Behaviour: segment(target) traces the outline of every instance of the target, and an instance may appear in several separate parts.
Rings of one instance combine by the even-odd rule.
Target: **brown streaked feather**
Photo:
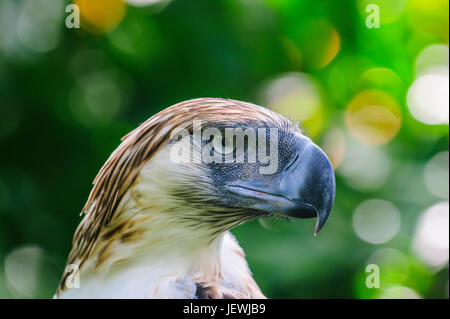
[[[143,165],[150,160],[153,154],[158,151],[159,147],[168,142],[172,130],[186,123],[190,123],[194,120],[199,120],[205,123],[238,123],[244,121],[252,121],[263,124],[273,123],[278,126],[286,124],[286,119],[278,114],[260,106],[249,103],[227,99],[213,98],[200,98],[182,102],[165,109],[152,117],[122,138],[122,142],[113,152],[100,170],[93,182],[93,188],[81,213],[85,215],[74,235],[72,249],[68,258],[67,264],[78,264],[81,268],[99,240],[108,240],[108,234],[112,235],[116,230],[112,229],[100,239],[99,237],[103,230],[117,217],[120,205],[125,195],[135,181]],[[60,291],[64,288],[67,275],[64,275],[60,284]]]

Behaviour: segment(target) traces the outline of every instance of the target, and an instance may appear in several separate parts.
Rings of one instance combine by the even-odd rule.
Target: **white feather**
[[[165,211],[175,205],[166,194],[168,185],[179,182],[186,177],[186,169],[190,170],[191,176],[202,176],[201,166],[183,166],[183,164],[171,165],[169,148],[167,147],[159,151],[142,170],[133,188],[128,191],[120,206],[120,219],[143,219],[138,226],[146,229],[143,239],[135,243],[114,246],[113,254],[103,266],[96,268],[96,253],[92,254],[80,272],[80,288],[65,288],[60,294],[59,298],[195,298],[196,282],[212,282],[237,291],[246,291],[253,280],[242,250],[231,233],[226,232],[211,241],[207,228],[199,227],[195,228],[189,227],[178,220],[174,213]]]

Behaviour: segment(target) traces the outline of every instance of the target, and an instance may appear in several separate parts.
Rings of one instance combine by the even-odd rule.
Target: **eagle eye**
[[[221,155],[227,155],[233,153],[236,147],[236,142],[234,136],[229,137],[225,136],[215,136],[213,137],[212,138],[211,144],[213,147],[215,152]]]

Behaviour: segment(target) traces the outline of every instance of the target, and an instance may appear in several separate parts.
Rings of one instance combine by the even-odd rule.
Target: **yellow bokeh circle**
[[[352,136],[367,144],[374,145],[380,145],[385,144],[392,140],[397,134],[401,126],[402,119],[400,107],[395,99],[383,91],[371,89],[363,91],[356,95],[348,105],[346,110],[345,117],[347,128]]]
[[[114,29],[124,18],[126,11],[126,4],[124,0],[74,0],[74,4],[79,6],[81,18],[81,26],[85,29],[94,33],[106,33]]]

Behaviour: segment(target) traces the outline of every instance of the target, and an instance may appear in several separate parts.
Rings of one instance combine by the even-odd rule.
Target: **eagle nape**
[[[309,138],[302,136],[295,141],[295,154],[292,161],[286,165],[277,177],[269,180],[262,179],[245,182],[233,182],[225,186],[228,191],[241,197],[249,199],[243,207],[279,216],[304,219],[317,217],[314,236],[324,227],[332,208],[335,194],[335,179],[333,169],[329,160],[322,150],[312,142]]]

